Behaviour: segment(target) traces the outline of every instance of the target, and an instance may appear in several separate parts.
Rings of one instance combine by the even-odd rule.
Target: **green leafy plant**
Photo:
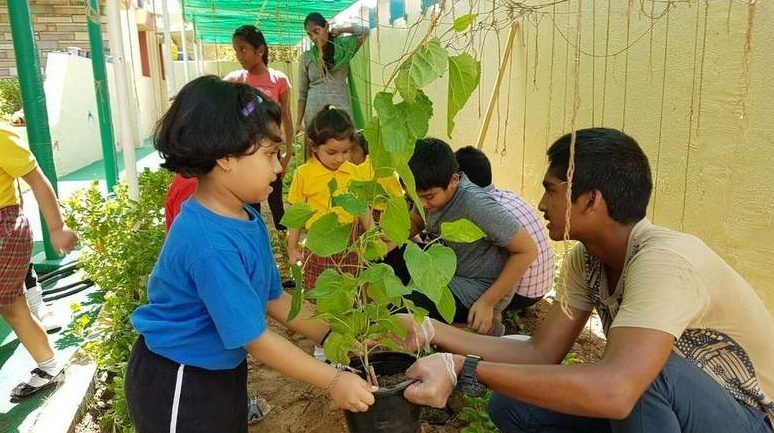
[[[464,406],[460,413],[460,418],[468,424],[461,429],[460,433],[495,433],[500,431],[491,420],[488,411],[488,405],[492,395],[492,391],[488,390],[482,397],[474,397],[464,396]]]
[[[455,312],[455,303],[448,286],[456,270],[456,255],[443,242],[461,243],[477,241],[485,234],[470,221],[462,220],[444,224],[439,238],[432,239],[422,248],[409,240],[411,224],[406,197],[388,194],[377,180],[398,174],[407,194],[416,203],[420,202],[408,162],[413,153],[416,140],[427,135],[434,105],[422,88],[449,72],[449,83],[447,123],[449,133],[454,127],[453,119],[478,85],[480,65],[467,53],[451,56],[440,38],[430,36],[434,29],[432,25],[428,35],[418,47],[403,58],[394,76],[394,86],[376,94],[373,103],[376,113],[366,124],[364,134],[369,143],[369,152],[374,175],[372,179],[351,181],[344,193],[334,194],[338,189],[335,181],[328,185],[332,194],[331,205],[340,207],[355,218],[365,216],[375,207],[385,208],[379,221],[350,243],[353,225],[341,223],[335,212],[330,212],[317,219],[308,230],[306,247],[317,256],[329,257],[341,253],[355,254],[357,258],[356,272],[346,271],[339,266],[327,269],[320,275],[314,287],[303,287],[302,265],[291,264],[291,272],[297,284],[288,321],[296,316],[304,298],[315,300],[317,304],[316,317],[330,324],[332,331],[324,345],[325,354],[332,362],[349,364],[351,354],[358,357],[367,371],[368,355],[374,348],[373,341],[393,350],[400,350],[388,336],[406,337],[408,331],[394,313],[407,309],[420,320],[429,313],[406,298],[413,290],[430,298],[444,318],[451,322]],[[405,286],[390,266],[379,261],[388,253],[388,243],[405,247],[404,258],[412,280]],[[291,228],[302,229],[315,212],[306,204],[300,203],[289,207],[282,223]],[[474,18],[466,15],[461,23],[455,23],[454,31],[464,31]]]
[[[154,172],[147,169],[139,175],[140,197],[137,202],[129,198],[127,184],[121,183],[114,188],[114,195],[105,198],[96,180],[89,188],[80,191],[63,203],[67,224],[78,232],[81,243],[85,246],[80,257],[80,263],[89,278],[104,291],[104,303],[98,320],[91,327],[86,323],[77,323],[75,329],[85,341],[84,349],[94,361],[100,370],[107,373],[107,389],[113,397],[109,402],[109,408],[102,420],[105,427],[120,432],[132,432],[123,389],[123,380],[127,360],[137,335],[129,319],[131,312],[147,301],[147,281],[164,241],[164,201],[167,188],[171,181],[171,173],[162,169]]]
[[[0,117],[4,120],[8,120],[12,114],[22,108],[22,102],[19,81],[15,78],[4,78],[0,80]]]

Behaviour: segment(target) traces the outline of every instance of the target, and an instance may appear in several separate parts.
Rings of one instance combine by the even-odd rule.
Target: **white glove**
[[[418,360],[405,372],[408,378],[418,380],[404,391],[405,398],[412,402],[438,408],[443,408],[457,383],[457,376],[452,353],[436,353]]]

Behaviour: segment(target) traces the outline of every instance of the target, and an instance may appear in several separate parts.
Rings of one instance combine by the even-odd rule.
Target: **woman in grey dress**
[[[304,125],[309,125],[316,114],[328,104],[345,111],[352,117],[353,113],[351,101],[349,62],[363,43],[369,32],[367,28],[354,24],[348,27],[332,28],[322,15],[316,12],[308,15],[305,20],[305,28],[314,46],[304,52],[300,60],[298,86],[299,95],[296,131],[300,133]]]

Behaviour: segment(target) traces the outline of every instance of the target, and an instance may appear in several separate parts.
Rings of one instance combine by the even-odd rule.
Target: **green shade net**
[[[304,0],[181,0],[187,21],[195,23],[198,36],[208,43],[221,43],[230,44],[233,31],[241,25],[252,24],[261,29],[269,45],[295,45],[306,36],[303,23],[307,15],[312,12],[318,12],[329,20],[353,4],[355,0],[318,0],[314,1]]]
[[[277,45],[294,46],[307,37],[303,22],[310,12],[319,12],[329,21],[338,14],[352,5],[356,0],[228,0],[181,0],[187,21],[195,23],[198,38],[202,39],[207,43],[230,44],[233,31],[241,25],[250,24],[256,25],[263,33],[268,45]],[[364,44],[350,62],[349,81],[354,122],[358,128],[362,128],[371,114],[370,44],[367,38]],[[288,71],[292,81],[296,71]]]

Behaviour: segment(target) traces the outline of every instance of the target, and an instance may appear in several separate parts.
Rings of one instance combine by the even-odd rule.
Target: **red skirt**
[[[19,206],[15,205],[0,209],[0,305],[11,305],[17,297],[24,294],[24,282],[31,259],[33,247],[33,239],[28,220],[23,214]]]

